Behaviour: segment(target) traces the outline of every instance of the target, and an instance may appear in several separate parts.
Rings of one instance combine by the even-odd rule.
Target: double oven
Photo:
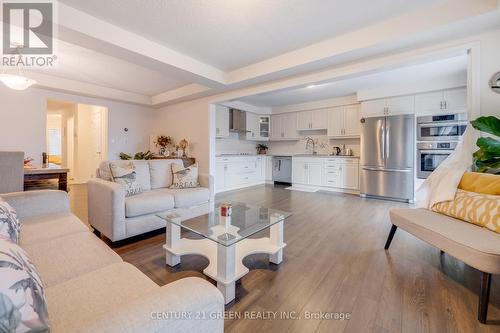
[[[457,114],[451,114],[431,116],[425,116],[417,117],[417,178],[424,179],[428,177],[454,150],[461,138],[467,126],[467,113],[459,113]]]

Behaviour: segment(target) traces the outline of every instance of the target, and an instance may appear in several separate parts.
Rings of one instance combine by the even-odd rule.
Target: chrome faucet
[[[312,144],[312,154],[317,154],[316,147],[317,140],[316,142],[312,137],[307,137],[305,138],[306,142],[306,151],[308,150],[310,145]]]

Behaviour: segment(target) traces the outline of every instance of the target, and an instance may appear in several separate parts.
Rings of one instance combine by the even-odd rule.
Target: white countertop
[[[234,153],[236,154],[217,154],[216,157],[263,157],[268,156],[272,157],[277,156],[292,157],[296,157],[327,158],[354,158],[359,159],[359,156],[349,156],[339,155],[317,154],[240,154]]]

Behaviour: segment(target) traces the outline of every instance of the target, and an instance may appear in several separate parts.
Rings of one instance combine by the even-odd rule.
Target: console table
[[[53,179],[58,179],[58,189],[64,191],[68,192],[67,181],[67,176],[69,169],[65,168],[61,168],[60,166],[52,164],[47,165],[49,166],[44,167],[24,168],[24,190],[27,186],[30,182]]]
[[[178,157],[170,156],[166,157],[160,156],[154,156],[153,159],[181,159],[183,162],[184,167],[186,168],[196,163],[196,159],[192,157]]]

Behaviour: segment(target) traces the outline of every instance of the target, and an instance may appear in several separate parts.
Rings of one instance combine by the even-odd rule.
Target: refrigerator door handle
[[[278,171],[281,171],[281,160],[282,159],[278,160]]]
[[[395,172],[400,172],[409,173],[413,171],[412,169],[389,169],[385,168],[369,167],[362,167],[362,170],[377,171]]]
[[[386,160],[388,160],[390,155],[390,124],[386,124],[388,123],[386,121],[385,134],[385,156]]]
[[[385,125],[385,121],[384,120],[384,125],[379,128],[379,144],[381,145],[380,150],[381,159],[382,161],[385,161]],[[384,166],[385,164],[385,162],[384,162]]]

